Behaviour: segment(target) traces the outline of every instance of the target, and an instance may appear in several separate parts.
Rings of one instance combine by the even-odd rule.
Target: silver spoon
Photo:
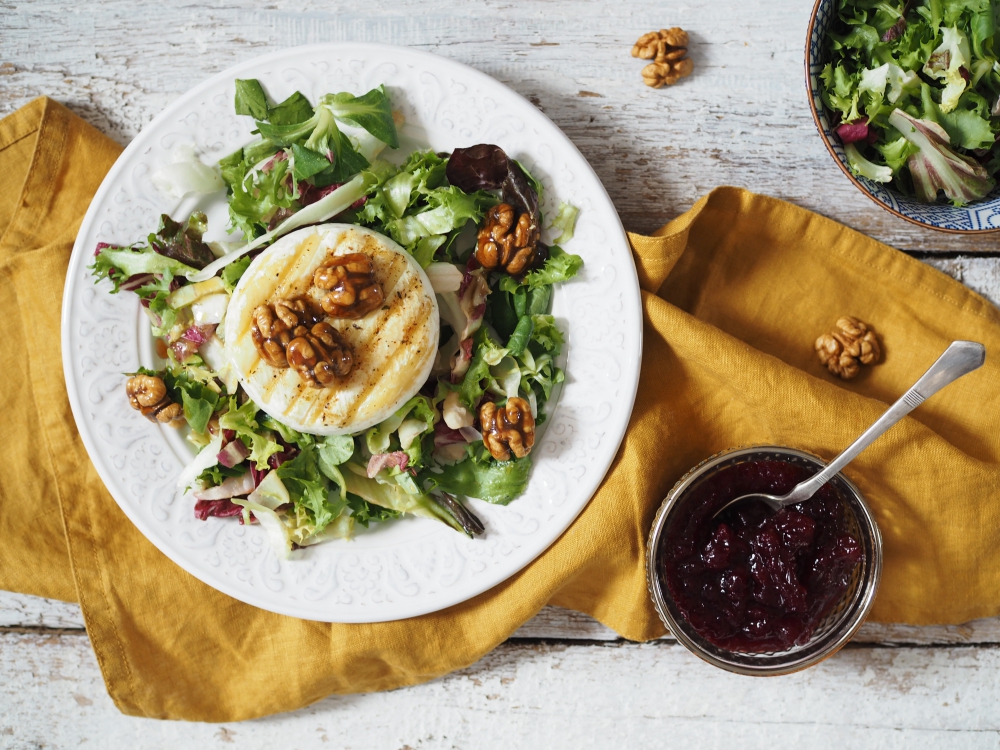
[[[981,367],[985,360],[985,347],[980,343],[969,341],[954,341],[919,380],[870,427],[847,448],[818,473],[800,483],[784,496],[777,496],[761,493],[751,493],[737,497],[718,510],[713,517],[736,504],[752,500],[762,501],[772,509],[776,510],[808,500],[835,475],[886,431],[933,394],[960,377]]]

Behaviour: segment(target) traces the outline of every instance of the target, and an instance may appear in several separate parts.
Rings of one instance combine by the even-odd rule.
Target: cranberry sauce
[[[776,460],[751,460],[721,469],[691,490],[662,544],[665,580],[677,607],[696,632],[717,646],[733,651],[756,652],[782,651],[805,642],[846,591],[853,570],[864,554],[858,540],[849,532],[839,493],[829,482],[807,502],[775,512],[760,502],[740,503],[713,520],[712,515],[729,500],[754,491],[782,496],[811,474],[813,470]]]

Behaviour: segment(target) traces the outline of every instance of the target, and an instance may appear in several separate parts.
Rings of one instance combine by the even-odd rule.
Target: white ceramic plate
[[[377,622],[416,616],[460,603],[507,579],[543,552],[581,512],[608,469],[626,429],[637,386],[641,351],[642,314],[636,273],[625,234],[610,199],[588,163],[559,129],[532,105],[494,79],[465,66],[421,51],[377,45],[337,44],[287,49],[228,69],[179,98],[138,135],[109,172],[86,215],[69,266],[62,320],[64,370],[73,412],[90,457],[118,504],[148,539],[182,568],[211,586],[249,604],[295,617],[334,622]],[[128,406],[123,373],[154,363],[149,326],[134,294],[110,295],[107,283],[95,285],[88,269],[97,243],[131,244],[155,229],[161,212],[183,219],[196,207],[209,212],[209,239],[224,239],[227,216],[223,194],[179,203],[154,188],[150,176],[180,144],[193,144],[204,161],[213,162],[252,140],[253,120],[233,114],[234,79],[258,77],[276,102],[299,90],[313,101],[327,92],[351,91],[358,94],[385,83],[395,107],[406,116],[400,152],[429,147],[442,152],[483,142],[499,144],[544,183],[544,214],[553,217],[560,201],[569,200],[581,209],[575,236],[565,249],[582,256],[586,265],[578,278],[555,289],[553,311],[568,339],[562,363],[568,378],[533,453],[534,465],[526,493],[506,507],[469,501],[488,531],[473,540],[437,522],[408,517],[360,531],[355,540],[326,543],[297,553],[297,559],[282,561],[268,548],[263,528],[241,526],[232,519],[195,520],[192,499],[175,489],[176,477],[194,453],[176,430],[151,424]]]

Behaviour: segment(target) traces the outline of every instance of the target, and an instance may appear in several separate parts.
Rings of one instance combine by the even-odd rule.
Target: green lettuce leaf
[[[552,223],[553,229],[559,229],[561,233],[555,240],[556,245],[571,241],[574,235],[576,221],[579,213],[579,208],[563,201],[560,205],[556,216]]]
[[[287,172],[288,161],[277,161],[266,174],[260,170],[249,171],[247,163],[243,162],[232,170],[233,181],[230,185],[229,212],[232,226],[240,229],[248,241],[265,231],[270,220],[279,208],[290,208],[294,199],[286,188],[284,179]]]
[[[241,464],[231,468],[223,466],[220,464],[216,464],[204,470],[198,476],[196,481],[203,487],[213,487],[223,483],[226,479],[234,477],[240,477],[246,472],[246,468]]]
[[[949,113],[942,113],[941,124],[949,134],[952,144],[968,149],[991,148],[997,135],[993,132],[990,121],[980,116],[977,112],[963,109],[957,109]]]
[[[549,250],[549,257],[541,269],[530,272],[524,277],[529,289],[535,289],[544,285],[550,285],[565,281],[575,276],[583,265],[583,260],[580,256],[567,253],[558,246],[554,245]]]
[[[354,439],[349,435],[342,435],[338,436],[326,436],[320,439],[317,444],[320,456],[321,462],[329,466],[338,466],[344,463],[350,459],[354,453],[355,447]]]
[[[534,353],[530,346],[517,358],[519,363],[522,381],[534,388],[543,403],[551,397],[551,392],[555,385],[564,381],[564,372],[559,368],[555,367],[552,354],[544,351]]]
[[[299,432],[290,427],[279,422],[265,413],[261,412],[257,415],[260,417],[259,422],[262,428],[273,432],[277,432],[286,443],[294,443],[298,445],[311,443],[313,440],[313,436]]]
[[[237,115],[247,115],[259,120],[267,119],[268,107],[267,98],[259,81],[255,79],[235,79],[235,96],[234,107]]]
[[[858,109],[860,96],[860,73],[850,74],[844,66],[827,63],[820,75],[823,86],[822,95],[824,102],[829,109],[840,113],[842,122],[853,122],[861,116]]]
[[[171,280],[176,276],[184,276],[194,273],[197,269],[168,257],[161,255],[149,247],[136,245],[129,247],[104,247],[95,257],[94,263],[89,267],[98,281],[105,278],[109,279],[114,286],[113,293],[120,291],[120,285],[133,276],[149,274],[169,274]]]
[[[469,194],[454,186],[448,186],[433,190],[426,194],[427,209],[390,221],[386,226],[387,231],[394,240],[404,246],[412,245],[422,238],[434,235],[444,235],[456,229],[461,229],[469,221],[479,222],[487,209],[496,204],[497,198],[484,191],[479,191]]]
[[[348,505],[356,522],[367,529],[370,523],[375,522],[379,522],[399,517],[401,513],[391,509],[372,504],[368,502],[359,496],[352,493],[347,493],[347,499]]]
[[[466,497],[473,497],[495,504],[506,505],[526,490],[531,463],[529,457],[503,462],[491,461],[483,463],[468,459],[443,468],[443,473],[428,473],[427,477],[442,491]]]
[[[317,447],[311,444],[300,446],[300,452],[295,458],[285,462],[275,471],[284,484],[294,504],[307,510],[315,526],[313,533],[321,533],[347,506],[346,495],[342,497],[333,493],[330,479],[321,471]]]
[[[441,521],[459,531],[465,531],[460,519],[432,496],[424,493],[415,494],[408,492],[397,483],[383,483],[367,477],[363,467],[349,462],[343,474],[347,484],[348,496],[355,495],[370,504],[385,508],[401,513],[405,513]]]
[[[372,135],[393,148],[399,148],[399,142],[388,97],[383,86],[379,86],[363,95],[356,97],[347,92],[321,97],[320,106],[326,107],[337,117],[362,127]]]
[[[459,397],[466,407],[473,408],[482,396],[484,392],[483,381],[490,378],[490,367],[498,364],[508,353],[507,349],[502,347],[491,335],[488,328],[484,326],[475,333],[473,339],[473,353],[469,368],[458,387]]]
[[[188,424],[194,432],[203,433],[207,432],[207,425],[219,403],[221,395],[219,391],[207,383],[193,378],[188,370],[184,370],[176,375],[172,374],[164,383],[180,395],[185,418]]]
[[[246,256],[225,267],[221,274],[221,279],[226,290],[231,294],[235,289],[240,279],[247,269],[252,261],[252,257]]]
[[[404,420],[410,417],[422,420],[428,423],[432,430],[436,413],[426,396],[418,394],[409,400],[391,416],[382,422],[366,431],[365,436],[366,444],[370,453],[375,454],[388,452],[392,444],[392,435],[398,431]]]
[[[236,397],[232,396],[229,400],[229,410],[220,416],[219,423],[221,428],[225,429],[234,430],[242,441],[251,451],[249,459],[254,462],[257,468],[262,470],[268,468],[268,458],[272,455],[282,452],[282,446],[261,433],[261,426],[256,419],[258,410],[255,404],[248,400],[242,407],[238,405]]]
[[[332,163],[324,156],[296,143],[291,146],[294,161],[293,176],[296,181],[305,180],[329,168]]]
[[[314,111],[308,99],[300,92],[296,91],[284,101],[273,107],[268,107],[266,118],[258,117],[254,119],[267,119],[271,124],[280,125],[288,125],[297,124],[308,120],[313,116]]]
[[[554,357],[558,356],[564,343],[564,339],[562,334],[556,326],[554,317],[550,315],[532,315],[533,325],[532,340],[536,342],[546,351]]]
[[[894,173],[898,173],[901,168],[905,166],[909,156],[919,151],[918,147],[912,144],[903,137],[900,137],[890,142],[874,146],[881,154],[886,163]]]

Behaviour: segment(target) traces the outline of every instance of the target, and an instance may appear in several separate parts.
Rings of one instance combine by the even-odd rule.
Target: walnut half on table
[[[845,380],[854,378],[859,374],[861,365],[870,365],[878,362],[881,355],[881,348],[877,338],[867,324],[851,316],[843,316],[836,321],[837,330],[831,333],[821,335],[814,344],[821,363],[833,374]]]
[[[631,56],[654,61],[641,70],[645,85],[655,88],[660,88],[665,85],[672,85],[682,78],[689,76],[693,70],[693,62],[685,57],[689,41],[689,34],[678,27],[663,29],[645,34],[637,40],[631,51]]]

